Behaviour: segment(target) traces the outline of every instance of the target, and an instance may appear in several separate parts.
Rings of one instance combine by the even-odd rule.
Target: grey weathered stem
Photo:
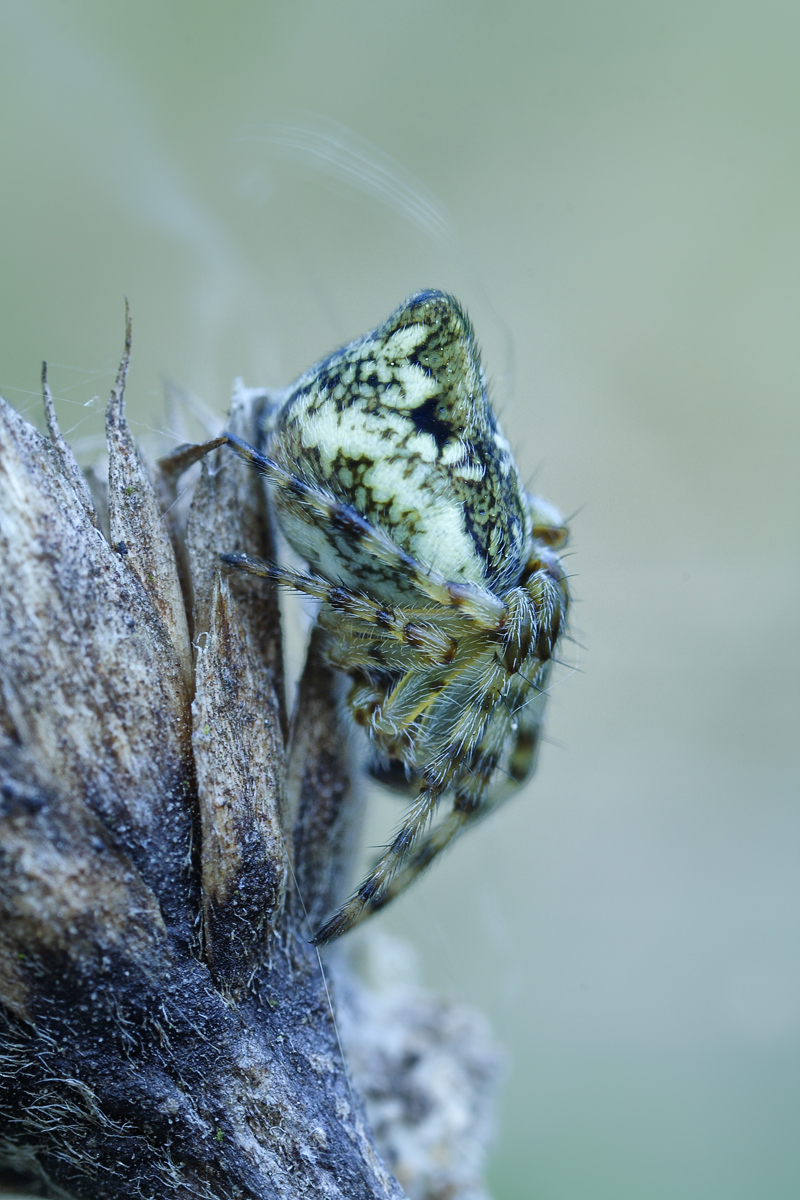
[[[45,389],[48,441],[0,399],[0,1163],[41,1177],[60,1194],[75,1197],[401,1198],[404,1193],[384,1165],[344,1062],[318,955],[308,941],[308,917],[317,923],[340,897],[346,882],[359,811],[335,678],[314,635],[290,733],[285,709],[278,598],[263,581],[219,573],[219,550],[272,555],[271,529],[260,481],[225,449],[204,458],[185,531],[168,512],[174,480],[150,474],[130,436],[124,414],[125,358],[107,410],[109,537],[104,534],[83,477],[57,426],[49,390]],[[411,1030],[386,1029],[386,1047],[410,1036],[431,1049],[447,1040],[430,1007]],[[352,1033],[357,1058],[385,1064],[381,1085],[411,1069],[376,1045],[368,1052]],[[229,426],[243,437],[254,438],[252,395],[240,391],[234,400]],[[463,1086],[478,1096],[492,1072],[488,1059]],[[469,1061],[469,1036],[452,1037],[454,1062]],[[418,1196],[478,1196],[451,1183],[448,1192],[415,1188]],[[391,1150],[392,1120],[386,1119],[383,1143]]]

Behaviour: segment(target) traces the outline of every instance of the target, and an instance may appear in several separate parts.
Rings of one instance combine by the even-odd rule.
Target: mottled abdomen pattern
[[[449,579],[469,581],[500,590],[519,577],[530,535],[530,523],[516,465],[490,406],[476,343],[469,321],[455,300],[441,292],[427,291],[410,298],[383,325],[320,362],[297,381],[274,418],[268,441],[270,454],[281,465],[348,504],[390,536],[409,555],[436,568]],[[309,562],[330,577],[337,569],[348,583],[362,586],[375,569],[368,557],[353,564],[351,546],[334,530],[299,531],[290,505],[280,493],[278,500],[290,539]]]

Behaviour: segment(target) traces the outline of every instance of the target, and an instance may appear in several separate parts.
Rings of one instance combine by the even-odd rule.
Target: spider
[[[465,828],[492,810],[533,772],[540,739],[551,663],[570,603],[565,573],[557,552],[569,532],[554,507],[524,492],[515,462],[490,406],[478,349],[467,315],[452,296],[431,289],[412,295],[380,326],[315,365],[282,393],[264,422],[264,453],[226,433],[222,439],[269,480],[283,533],[310,568],[306,573],[241,555],[221,555],[225,564],[283,584],[320,601],[319,621],[327,633],[327,658],[351,678],[348,707],[371,741],[373,775],[413,796],[399,829],[359,888],[312,938],[317,945],[335,939],[398,896]],[[446,796],[453,802],[437,825],[433,817]]]

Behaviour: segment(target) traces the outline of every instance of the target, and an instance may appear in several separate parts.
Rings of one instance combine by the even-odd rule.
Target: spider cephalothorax
[[[269,478],[283,532],[311,569],[307,574],[238,555],[223,556],[230,565],[275,579],[321,601],[319,621],[328,633],[328,658],[352,679],[348,702],[355,719],[370,735],[376,775],[401,784],[415,796],[398,833],[354,895],[316,934],[318,944],[334,939],[396,896],[463,828],[493,808],[532,772],[539,743],[551,659],[566,618],[569,591],[557,552],[568,533],[555,509],[524,492],[512,454],[490,407],[478,351],[468,319],[453,297],[434,290],[413,295],[380,327],[314,366],[279,397],[264,426],[264,454],[228,435],[226,441]],[[451,796],[451,808],[438,824],[432,824],[439,802]]]

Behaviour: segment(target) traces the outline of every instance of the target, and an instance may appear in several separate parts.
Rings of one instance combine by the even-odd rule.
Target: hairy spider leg
[[[384,748],[400,737],[405,737],[406,756],[414,749],[416,740],[409,732],[444,691],[473,664],[479,652],[475,634],[457,639],[437,628],[436,621],[410,622],[400,609],[388,610],[378,602],[329,583],[325,579],[271,564],[247,555],[221,555],[227,565],[288,586],[323,601],[361,624],[362,628],[344,633],[337,629],[337,642],[330,645],[329,654],[332,663],[345,671],[392,672],[392,682],[357,684],[359,695],[352,697],[356,719],[368,728],[378,744]],[[445,742],[458,735],[457,752],[461,753],[462,741],[472,741],[475,735],[471,704],[465,704],[455,725],[445,724]],[[399,660],[375,661],[375,640],[386,639],[396,644],[400,653]],[[481,694],[483,686],[472,681],[471,690]],[[321,613],[323,626],[327,614]]]
[[[324,602],[335,612],[340,612],[364,625],[363,634],[372,637],[381,636],[398,642],[433,662],[450,663],[459,649],[456,640],[442,631],[429,617],[430,609],[407,610],[385,605],[370,597],[339,585],[332,584],[323,577],[287,568],[244,554],[221,554],[220,559],[227,565],[270,580]],[[419,614],[421,620],[412,620],[412,612]]]
[[[315,944],[323,944],[348,931],[385,903],[383,898],[391,887],[392,895],[398,894],[392,883],[411,854],[416,859],[414,849],[445,791],[458,779],[454,809],[464,810],[464,820],[471,819],[481,806],[481,797],[496,766],[508,729],[498,727],[491,752],[485,753],[465,772],[462,764],[465,757],[475,759],[467,748],[483,740],[492,716],[486,705],[481,701],[458,713],[442,739],[449,749],[423,768],[425,786],[410,809],[395,837],[354,893],[314,937]],[[505,675],[505,669],[497,663],[487,669],[493,678]]]
[[[377,907],[383,907],[378,901],[385,893],[390,884],[391,878],[429,822],[438,804],[443,788],[429,787],[422,791],[410,809],[406,820],[391,844],[352,896],[312,937],[313,944],[321,945],[335,939],[352,928]]]
[[[483,677],[475,681],[472,703],[467,704],[453,723],[428,721],[439,728],[438,753],[422,768],[427,782],[439,787],[435,803],[425,807],[425,819],[407,821],[355,893],[315,935],[314,941],[320,945],[348,931],[398,895],[470,824],[500,805],[532,769],[540,741],[545,694],[542,686],[549,673],[549,646],[555,642],[562,614],[560,601],[565,598],[562,588],[554,583],[547,570],[537,569],[527,594],[518,596],[523,615],[510,621],[508,653],[500,660],[494,654],[482,665]],[[452,812],[420,842],[420,836],[440,797],[454,782],[456,790]],[[546,658],[540,658],[538,651],[543,639],[531,625],[531,616],[537,616],[536,602],[545,596],[553,603],[546,605]],[[515,739],[509,762],[509,780],[495,789],[489,787],[510,735]],[[537,688],[528,716],[523,705],[498,706],[499,698],[518,699]],[[424,730],[413,749],[425,759],[434,746],[425,746]],[[418,811],[424,791],[414,806]]]
[[[348,931],[395,896],[472,821],[502,800],[512,788],[503,788],[490,795],[490,783],[514,726],[515,714],[511,704],[501,707],[498,700],[519,697],[536,686],[536,678],[549,671],[549,654],[561,623],[562,579],[552,579],[553,563],[542,564],[540,556],[531,560],[528,586],[514,590],[507,601],[504,645],[465,664],[464,669],[441,681],[440,692],[473,669],[470,695],[453,720],[434,719],[426,709],[435,709],[430,687],[430,673],[409,672],[369,721],[378,741],[393,736],[425,712],[426,719],[413,745],[414,756],[425,764],[422,769],[427,788],[436,787],[433,803],[420,804],[430,791],[423,791],[402,828],[355,893],[315,936],[320,944]],[[532,722],[518,720],[511,760],[515,774],[529,772],[539,743],[542,701]],[[455,782],[456,792],[452,813],[414,849],[440,797]],[[411,703],[402,708],[393,707],[392,702],[410,692]],[[425,730],[430,727],[438,731],[435,743],[426,745]]]
[[[399,831],[392,845],[380,861],[381,870],[377,867],[342,908],[320,928],[312,940],[316,945],[322,945],[342,935],[385,906],[404,891],[427,866],[469,826],[499,806],[500,800],[487,798],[486,783],[497,763],[491,757],[482,768],[473,772],[474,790],[470,790],[466,784],[457,793],[453,808],[436,827],[420,839],[409,842],[409,849],[401,854],[394,853],[395,871],[388,870],[384,862],[395,845],[404,848],[412,832],[407,824]]]
[[[547,696],[547,683],[549,676],[549,665],[537,672],[532,686],[526,683],[514,691],[518,699],[516,705],[512,704],[511,709],[516,725],[516,730],[512,729],[513,744],[507,763],[508,777],[499,785],[498,796],[514,791],[530,777],[534,769],[541,739]]]
[[[362,885],[347,904],[320,929],[313,940],[318,945],[326,943],[357,925],[401,894],[464,830],[500,806],[513,789],[509,788],[500,793],[490,792],[489,781],[498,764],[509,730],[511,716],[506,715],[495,719],[471,765],[460,770],[456,784],[456,794],[452,808],[438,825],[414,844],[400,861],[400,865],[381,887],[372,893]],[[395,843],[403,841],[404,829],[395,838]]]
[[[569,592],[560,561],[552,551],[551,546],[564,544],[567,534],[566,527],[537,525],[533,528],[542,537],[527,562],[524,574],[528,577],[521,588],[532,604],[535,616],[536,634],[526,656],[516,665],[509,681],[508,704],[513,720],[510,732],[514,742],[506,764],[507,778],[491,790],[492,803],[499,802],[528,779],[534,769],[540,745],[551,665],[550,654],[559,636],[569,604]]]
[[[367,901],[347,925],[339,929],[336,916],[325,924],[314,937],[314,944],[321,945],[332,940],[355,926],[402,894],[431,863],[446,848],[467,828],[496,808],[499,804],[487,801],[480,809],[465,810],[452,808],[439,824],[422,839],[406,860],[402,868],[377,895]]]

